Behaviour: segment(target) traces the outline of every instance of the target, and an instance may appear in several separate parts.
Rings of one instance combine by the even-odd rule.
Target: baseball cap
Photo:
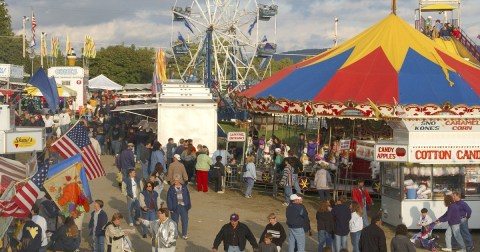
[[[181,156],[179,154],[175,154],[174,157],[175,158],[180,161],[181,160]]]
[[[128,146],[130,146],[134,147],[134,144],[132,143],[128,143]]]
[[[281,149],[280,148],[276,148],[275,151],[276,152],[281,152]]]
[[[239,215],[235,213],[234,213],[230,215],[230,221],[238,221],[239,219]]]
[[[300,197],[296,194],[292,194],[290,197],[290,199],[291,201],[301,199],[301,197]]]

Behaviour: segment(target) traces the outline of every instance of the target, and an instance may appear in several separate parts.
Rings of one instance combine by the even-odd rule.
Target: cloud
[[[22,15],[30,16],[32,7],[35,12],[38,24],[37,33],[44,31],[51,35],[61,36],[62,46],[68,32],[75,47],[80,48],[86,34],[91,35],[95,40],[98,47],[121,44],[151,47],[169,47],[172,34],[176,37],[178,31],[187,36],[193,37],[181,23],[174,23],[172,28],[171,9],[176,1],[170,0],[148,0],[136,1],[104,0],[100,1],[86,0],[77,1],[53,0],[28,1],[24,0],[6,0],[12,20],[12,25],[16,33],[21,33]],[[282,51],[311,48],[324,48],[333,46],[334,28],[334,18],[338,16],[338,39],[340,43],[356,35],[387,16],[390,12],[390,1],[366,0],[278,0],[274,2],[279,6],[279,13],[276,18],[276,32],[275,28],[275,18],[268,22],[259,21],[257,26],[259,30],[258,39],[266,35],[270,41],[276,40],[278,46],[278,51]],[[480,7],[480,1],[467,1],[462,3],[462,28],[466,30],[471,38],[475,38],[480,30],[480,25],[477,18],[477,11]],[[398,1],[397,14],[410,24],[414,25],[414,10],[419,7],[417,0]],[[253,19],[251,15],[242,22],[240,30],[245,34]],[[190,5],[193,1],[179,0],[181,7]],[[434,19],[441,16],[437,13],[433,13]],[[258,1],[270,4],[271,0]],[[256,1],[250,0],[242,3],[253,3]],[[222,15],[228,15],[226,9]],[[257,38],[255,33],[252,37]]]

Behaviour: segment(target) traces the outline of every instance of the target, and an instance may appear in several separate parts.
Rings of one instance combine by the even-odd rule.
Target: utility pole
[[[338,46],[337,45],[337,35],[338,29],[337,31],[338,27],[338,19],[339,18],[335,17],[334,28],[334,47]]]
[[[26,21],[29,21],[29,17],[25,16],[23,16],[22,25],[22,38],[23,44],[22,42],[23,52],[22,50],[23,54],[23,58],[27,57],[26,56],[26,50],[25,46],[26,40],[26,31],[25,24],[26,26]]]

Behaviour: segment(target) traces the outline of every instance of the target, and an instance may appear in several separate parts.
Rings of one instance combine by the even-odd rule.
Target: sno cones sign
[[[77,217],[88,211],[89,213],[89,203],[91,200],[90,190],[83,165],[82,159],[80,154],[77,154],[55,165],[51,166],[47,176],[48,176],[48,180],[44,183],[44,187],[48,193],[60,209],[62,215],[67,216]]]

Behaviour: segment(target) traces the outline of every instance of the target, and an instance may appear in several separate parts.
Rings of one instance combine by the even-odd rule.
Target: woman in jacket
[[[199,191],[208,192],[208,173],[210,169],[210,166],[214,164],[213,163],[210,157],[201,150],[200,150],[196,152],[197,156],[197,159],[195,167],[196,169],[197,181],[197,190]]]
[[[188,223],[188,212],[191,207],[190,195],[187,186],[181,184],[182,179],[180,175],[176,174],[173,179],[173,185],[169,189],[167,193],[167,205],[171,213],[171,219],[176,223],[178,231],[179,216],[181,217],[182,227],[182,239],[188,239],[187,233]]]
[[[166,162],[164,154],[161,150],[161,144],[157,141],[155,141],[152,147],[152,151],[150,159],[150,163],[149,170],[150,172],[154,171],[155,167],[157,163],[161,163],[162,165],[162,167],[166,167]]]
[[[329,175],[330,176],[329,172],[326,169],[326,167],[320,167],[322,168],[318,169],[316,173],[315,172],[314,184],[318,192],[320,199],[320,201],[324,201],[325,199],[330,198]]]
[[[171,252],[175,251],[176,247],[176,241],[178,236],[177,227],[175,222],[169,218],[169,210],[166,208],[160,208],[157,213],[158,220],[152,221],[145,220],[141,218],[138,219],[145,225],[149,226],[152,233],[152,251],[165,252]]]
[[[461,251],[465,251],[465,245],[460,229],[460,225],[462,216],[460,214],[459,204],[455,204],[452,194],[444,196],[444,203],[447,208],[447,212],[438,219],[435,223],[438,224],[442,222],[449,222],[445,233],[446,247],[447,248],[443,248],[443,251],[452,251],[452,233],[460,248],[461,246]]]
[[[279,185],[284,187],[285,202],[283,204],[284,206],[288,206],[290,201],[290,197],[292,194],[292,187],[294,183],[293,178],[294,169],[293,168],[290,164],[290,162],[289,158],[285,158],[284,161],[285,167],[283,171],[283,175]]]
[[[393,252],[415,252],[416,250],[415,246],[410,240],[407,236],[408,230],[405,224],[399,224],[396,228],[395,235],[396,236],[392,238],[391,242],[390,251]]]
[[[65,251],[67,252],[72,251],[72,252],[78,249],[80,244],[78,227],[76,225],[72,217],[67,217],[64,224],[58,229],[55,232],[51,237],[51,244],[48,250],[55,251]]]
[[[349,222],[350,234],[353,251],[354,252],[359,252],[359,243],[361,231],[363,228],[363,210],[359,203],[355,201],[352,201],[351,206],[352,211],[351,216],[351,218]]]
[[[157,219],[157,215],[156,213],[161,204],[160,197],[159,197],[157,192],[153,190],[154,184],[155,183],[148,181],[150,182],[147,182],[145,187],[143,191],[139,194],[139,201],[140,207],[142,211],[142,215],[143,219],[149,220],[152,221]],[[142,226],[142,234],[143,238],[146,238],[147,234],[147,228],[144,226]]]
[[[108,222],[105,227],[105,251],[108,252],[124,252],[124,245],[123,240],[126,234],[121,228],[120,225],[123,218],[122,214],[120,213],[114,213],[112,217],[111,222]]]
[[[251,198],[252,191],[254,184],[255,179],[256,181],[256,168],[254,162],[254,157],[255,156],[251,155],[247,157],[246,162],[246,168],[243,177],[244,180],[247,184],[245,195],[246,198]]]
[[[164,184],[165,176],[164,169],[161,163],[157,163],[155,166],[155,170],[150,174],[150,183],[151,181],[154,185],[154,191],[156,191],[160,200],[160,201],[164,201],[161,198],[161,194],[164,188]]]
[[[318,237],[319,246],[318,244],[318,252],[322,252],[324,247],[332,247],[333,243],[334,224],[332,212],[331,214],[329,207],[329,202],[326,200],[322,200],[320,204],[319,208],[316,214]]]

